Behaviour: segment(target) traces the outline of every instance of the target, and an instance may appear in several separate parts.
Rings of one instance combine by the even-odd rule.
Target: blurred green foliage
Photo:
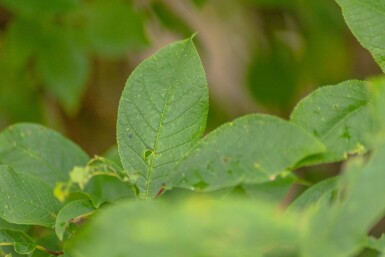
[[[244,21],[246,33],[253,35],[251,39],[241,37],[237,40],[249,40],[253,46],[248,51],[248,62],[245,73],[229,75],[244,78],[236,87],[247,88],[246,94],[250,94],[255,102],[247,109],[230,113],[225,101],[219,101],[213,94],[209,115],[209,130],[239,114],[257,110],[287,117],[296,102],[309,91],[323,84],[333,84],[352,76],[358,66],[354,62],[354,47],[338,7],[333,0],[295,0],[291,1],[275,0],[246,0],[238,1],[194,0],[183,2],[168,0],[137,1],[133,0],[51,0],[0,0],[0,127],[19,121],[33,121],[47,124],[68,132],[74,139],[83,140],[80,145],[100,153],[113,143],[114,124],[93,131],[91,123],[114,123],[117,103],[111,104],[107,102],[118,98],[123,83],[120,83],[143,56],[143,49],[151,51],[166,43],[159,35],[165,35],[167,42],[174,38],[185,38],[198,31],[197,44],[203,54],[203,60],[207,65],[211,62],[209,42],[200,38],[198,22],[219,23],[213,29],[225,28]],[[83,136],[88,134],[105,135],[106,142],[100,143],[100,149]],[[240,21],[229,19],[232,10],[240,11]],[[215,77],[209,76],[209,84],[221,84]],[[109,60],[123,60],[120,64],[113,66]],[[199,15],[195,19],[186,14],[183,10]],[[212,31],[213,38],[207,40],[215,42],[217,31]],[[364,71],[355,78],[363,78],[368,71]],[[219,53],[227,50],[218,44]],[[120,71],[127,68],[127,74]],[[221,87],[211,87],[214,91]]]
[[[110,1],[97,0],[91,1],[69,0],[54,0],[50,1],[42,0],[31,1],[19,0],[1,0],[0,4],[11,16],[1,37],[0,54],[0,114],[10,120],[43,121],[44,104],[48,96],[56,100],[68,115],[74,115],[79,108],[91,69],[91,57],[97,55],[116,57],[124,55],[128,50],[137,49],[146,44],[147,40],[143,28],[142,20],[129,1],[118,0]]]
[[[352,73],[351,50],[347,47],[349,43],[343,19],[334,1],[316,0],[307,1],[297,0],[293,1],[269,0],[248,0],[257,7],[257,12],[260,17],[261,29],[264,33],[263,41],[256,50],[254,59],[249,70],[249,85],[254,97],[260,102],[268,107],[275,109],[282,115],[287,115],[293,105],[298,99],[298,94],[302,91],[326,84],[333,84],[346,78]]]

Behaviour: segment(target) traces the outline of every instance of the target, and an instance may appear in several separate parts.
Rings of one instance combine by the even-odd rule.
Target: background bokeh
[[[197,31],[195,41],[206,71],[210,89],[210,111],[208,123],[208,131],[243,114],[254,112],[268,113],[287,118],[297,101],[319,86],[333,84],[349,79],[363,79],[381,72],[368,53],[359,45],[346,26],[339,8],[333,0],[136,0],[0,0],[0,129],[14,122],[39,122],[60,131],[82,146],[91,155],[103,153],[115,144],[115,127],[119,98],[127,78],[138,63],[172,41],[189,37]],[[312,169],[317,174],[317,168]]]

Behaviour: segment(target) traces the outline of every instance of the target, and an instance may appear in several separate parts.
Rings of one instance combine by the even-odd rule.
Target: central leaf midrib
[[[154,144],[153,152],[148,170],[148,174],[146,180],[146,191],[145,198],[146,200],[149,196],[150,192],[151,178],[153,173],[154,167],[154,160],[157,153],[158,144],[164,118],[165,110],[167,106],[170,94],[172,90],[175,86],[175,80],[176,80],[175,76],[178,75],[178,70],[179,70],[181,66],[177,64],[174,75],[172,79],[172,83],[170,83],[165,99],[165,101],[162,108],[161,115],[158,127]],[[188,45],[186,44],[182,53],[177,62],[178,64],[182,60],[186,51]]]

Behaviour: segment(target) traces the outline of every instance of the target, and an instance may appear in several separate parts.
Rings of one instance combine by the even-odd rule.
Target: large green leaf
[[[385,36],[384,32],[385,28],[385,4],[383,0],[335,0],[341,7],[346,21],[350,29],[361,44],[370,51],[376,61],[385,73]]]
[[[68,180],[68,172],[75,166],[85,166],[89,158],[80,148],[56,132],[39,125],[27,124],[17,124],[6,129],[0,133],[0,164],[6,165],[10,165],[18,172],[30,173],[40,178],[53,187],[59,182]]]
[[[49,227],[53,225],[58,211],[60,207],[58,201],[54,198],[52,190],[46,183],[36,177],[26,173],[17,173],[9,166],[0,166],[0,217],[9,222],[18,224],[39,225]]]
[[[300,102],[294,110],[291,116],[291,121],[312,133],[322,141],[327,148],[326,152],[316,156],[311,157],[304,161],[301,165],[329,162],[334,162],[346,159],[348,154],[359,153],[364,153],[372,147],[370,138],[375,132],[375,127],[369,104],[369,94],[364,82],[358,81],[348,81],[337,85],[323,87],[315,91]]]
[[[288,245],[295,249],[298,237],[296,221],[290,216],[283,216],[278,214],[275,209],[263,204],[240,199],[228,199],[224,201],[215,201],[198,198],[188,198],[181,202],[152,201],[148,202],[124,202],[106,210],[96,217],[81,231],[73,239],[65,250],[73,257],[82,257],[86,256],[99,257],[111,256],[140,257],[156,256],[161,257],[194,257],[198,256],[223,257],[232,257],[236,256],[249,257],[260,256],[272,249]]]
[[[0,246],[5,246],[12,245],[17,253],[24,254],[28,254],[34,251],[36,247],[36,245],[29,236],[24,233],[24,232],[7,229],[0,229]]]
[[[118,115],[117,134],[119,152],[124,168],[132,175],[139,175],[137,183],[141,198],[154,197],[166,181],[168,175],[176,164],[199,139],[204,131],[208,108],[208,89],[204,71],[198,54],[191,39],[187,39],[169,45],[139,65],[129,78],[121,98]]]
[[[304,158],[324,151],[324,146],[311,134],[299,127],[284,120],[270,116],[257,114],[245,116],[220,127],[208,135],[196,145],[192,152],[179,163],[175,171],[170,174],[175,186],[181,182],[180,186],[207,191],[233,186],[244,183],[246,184],[261,183],[273,180],[282,172],[290,170],[300,161]]]

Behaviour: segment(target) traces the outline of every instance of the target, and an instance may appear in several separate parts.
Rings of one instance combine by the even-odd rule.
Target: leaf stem
[[[37,245],[36,248],[37,249],[45,252],[55,256],[59,256],[64,254],[64,252],[62,251],[54,251],[46,248],[40,245]]]

